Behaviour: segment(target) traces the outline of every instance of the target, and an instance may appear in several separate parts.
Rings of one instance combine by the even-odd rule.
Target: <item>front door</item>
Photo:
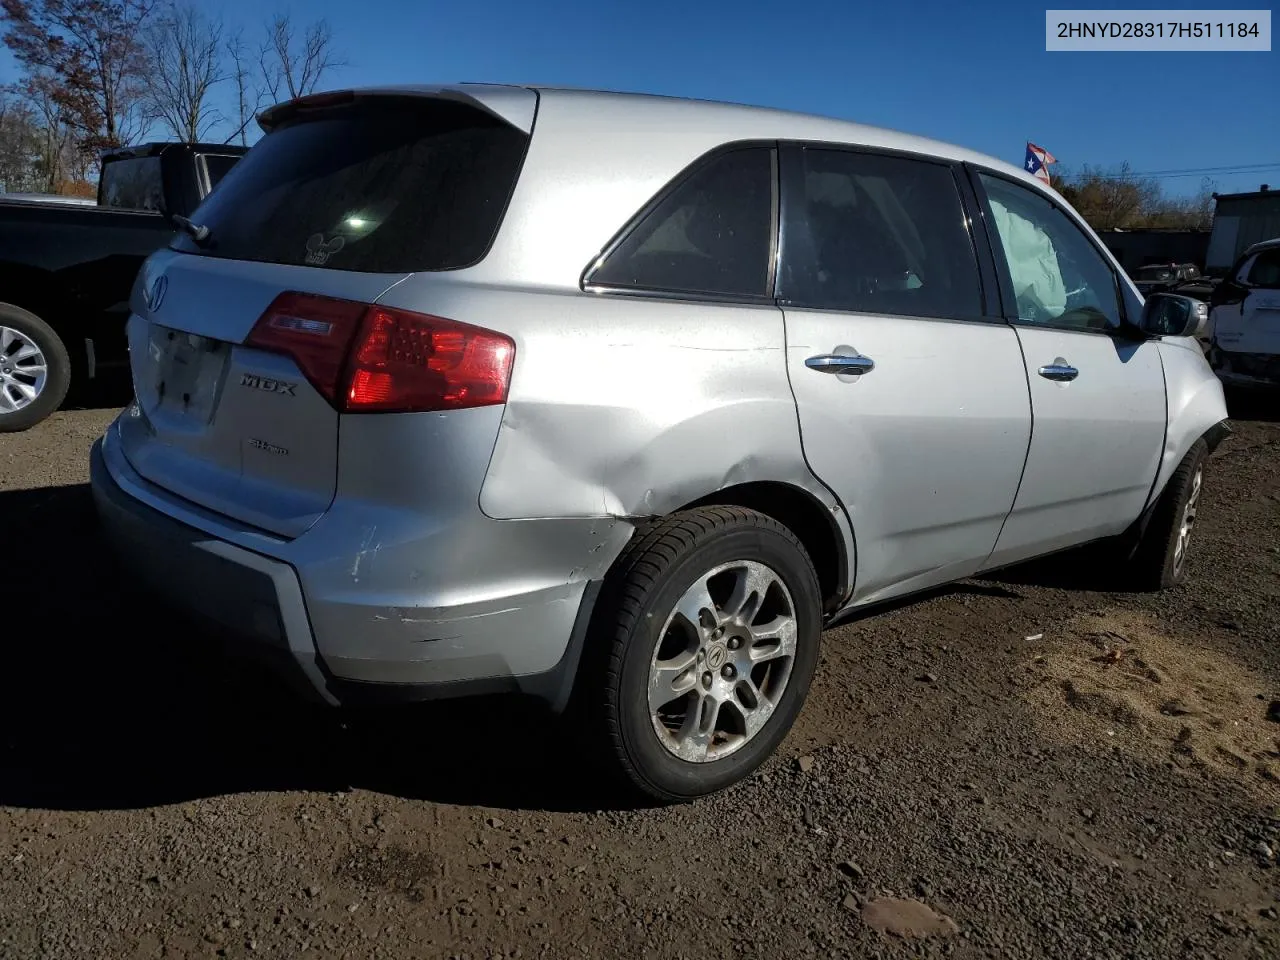
[[[1140,515],[1151,491],[1163,453],[1167,416],[1163,369],[1156,342],[1143,340],[1124,324],[1125,306],[1114,267],[1072,217],[1039,191],[994,174],[980,173],[977,178],[987,200],[987,222],[993,226],[1007,312],[1017,331],[1026,364],[1032,404],[1033,428],[1026,466],[1015,503],[988,566],[996,566],[1124,531]]]
[[[782,252],[778,291],[786,319],[788,373],[797,404],[805,455],[813,472],[836,493],[849,512],[856,540],[855,602],[870,602],[963,577],[977,570],[993,548],[1016,493],[1026,454],[1031,422],[1027,382],[1014,328],[986,311],[975,250],[953,169],[947,164],[860,151],[795,146],[784,149]]]

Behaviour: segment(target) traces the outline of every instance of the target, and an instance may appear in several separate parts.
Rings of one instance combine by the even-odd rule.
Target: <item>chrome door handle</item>
[[[1047,379],[1060,382],[1065,382],[1075,380],[1079,373],[1078,369],[1064,362],[1056,361],[1054,363],[1042,366],[1038,368],[1039,375]]]
[[[868,372],[874,369],[875,365],[871,358],[860,355],[837,355],[832,354],[814,356],[806,359],[805,364],[809,369],[830,374],[860,374]]]

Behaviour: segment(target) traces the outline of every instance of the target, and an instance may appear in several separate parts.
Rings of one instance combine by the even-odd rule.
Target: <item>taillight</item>
[[[290,356],[314,387],[341,412],[404,412],[455,409],[505,403],[514,353],[514,342],[502,334],[438,317],[374,305],[298,293],[281,294],[257,322],[245,345]]]
[[[337,406],[341,394],[343,367],[349,346],[368,307],[364,303],[287,291],[279,295],[256,323],[246,340],[247,346],[290,356],[304,375],[329,402]]]

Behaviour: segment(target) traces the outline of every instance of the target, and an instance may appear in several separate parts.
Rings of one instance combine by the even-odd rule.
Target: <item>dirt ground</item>
[[[202,635],[142,603],[99,542],[86,484],[88,446],[114,414],[109,409],[63,412],[33,431],[0,440],[0,957],[916,957],[1280,957],[1280,704],[1280,506],[1280,406],[1253,404],[1213,460],[1188,584],[1158,597],[1111,593],[1088,557],[1071,557],[952,587],[826,632],[820,674],[796,729],[761,775],[721,796],[670,810],[613,810],[548,716],[516,700],[488,700],[365,713],[317,712],[294,703],[267,678],[209,655]]]

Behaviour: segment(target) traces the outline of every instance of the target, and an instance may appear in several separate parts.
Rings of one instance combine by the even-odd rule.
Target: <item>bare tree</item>
[[[147,108],[177,139],[192,143],[201,141],[224,118],[213,103],[210,90],[228,78],[223,59],[223,26],[220,20],[208,16],[192,3],[173,3],[165,8],[146,31],[145,42],[151,63],[146,82]]]
[[[90,151],[126,143],[145,132],[147,120],[142,107],[147,61],[141,35],[154,7],[154,0],[0,0],[5,26],[4,42],[31,76],[51,84],[50,94],[63,110],[65,121],[74,128],[81,148]]]
[[[1134,174],[1129,164],[1124,162],[1114,173],[1086,166],[1075,176],[1054,177],[1053,184],[1068,202],[1097,230],[1158,228],[1180,230],[1207,230],[1212,224],[1214,183],[1206,178],[1195,196],[1182,198],[1166,196],[1158,179]]]
[[[263,104],[264,91],[260,76],[257,72],[261,67],[250,62],[250,55],[241,31],[237,31],[226,40],[226,52],[229,62],[229,74],[234,90],[236,112],[234,119],[236,126],[224,142],[230,143],[238,139],[242,146],[248,146],[248,129]]]
[[[41,190],[52,193],[58,193],[60,184],[69,179],[69,155],[75,152],[72,148],[73,134],[65,118],[66,109],[59,98],[57,81],[47,76],[37,75],[28,79],[24,86],[27,102],[34,108],[40,131],[41,147],[40,154]]]
[[[334,54],[332,30],[325,20],[318,20],[308,26],[300,41],[289,14],[277,14],[268,25],[266,41],[261,49],[259,59],[264,87],[273,102],[300,97],[312,93],[326,73],[346,64]]]
[[[34,111],[19,89],[3,88],[0,92],[0,183],[7,192],[43,190],[45,186],[39,162],[41,131]]]

